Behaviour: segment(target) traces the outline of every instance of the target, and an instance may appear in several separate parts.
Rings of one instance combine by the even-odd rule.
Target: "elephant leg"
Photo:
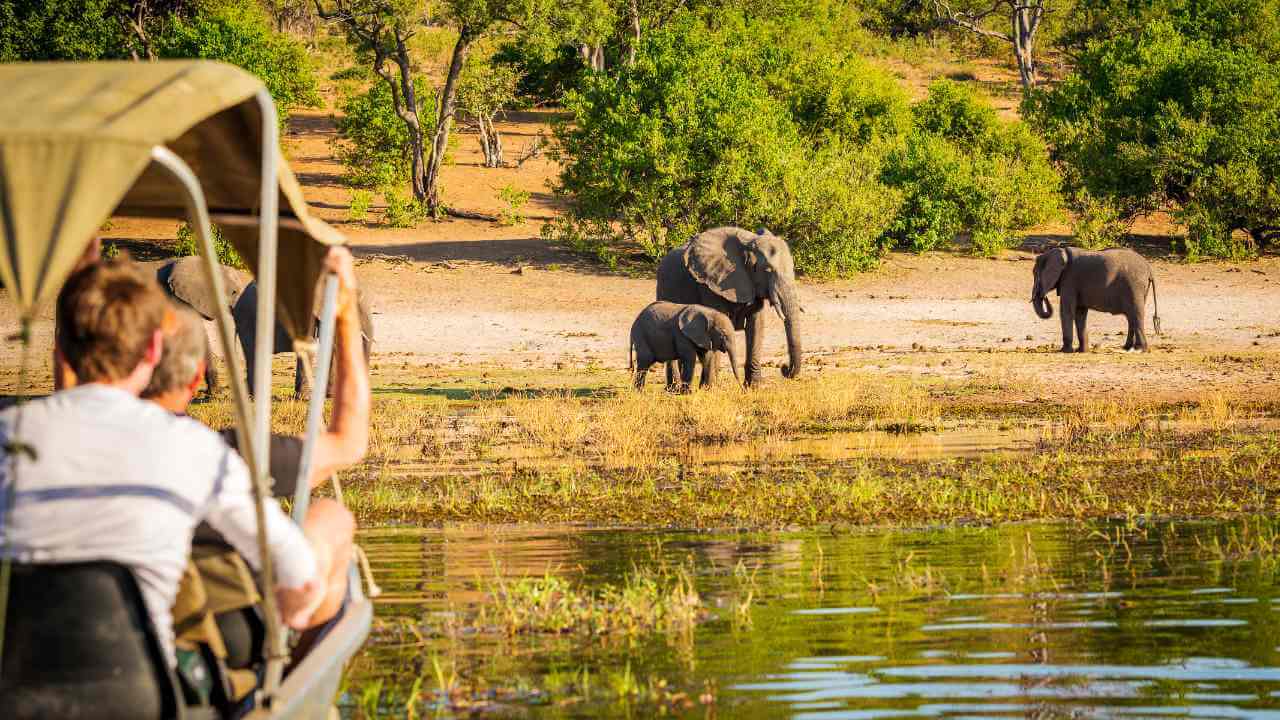
[[[1144,323],[1144,319],[1140,313],[1136,313],[1131,317],[1130,322],[1135,338],[1133,349],[1148,353],[1150,349],[1145,332]]]
[[[255,360],[256,355],[255,348],[256,344],[254,334],[238,322],[237,335],[242,353],[246,372],[246,386],[248,394],[252,397],[255,389],[253,382],[256,367]]]
[[[1059,312],[1062,331],[1062,343],[1061,352],[1066,353],[1074,352],[1073,341],[1073,325],[1075,314],[1075,303],[1064,297],[1061,302]]]
[[[1129,351],[1133,348],[1135,340],[1135,327],[1131,314],[1126,316],[1127,322],[1127,328],[1126,339],[1123,348],[1125,351]]]
[[[206,365],[204,375],[204,380],[207,394],[211,397],[217,393],[217,372],[212,363],[212,357],[209,361]]]
[[[302,355],[295,354],[294,400],[301,400],[305,398],[304,391],[310,389],[306,381],[305,372],[303,365],[304,361]]]
[[[1074,317],[1076,333],[1079,344],[1078,352],[1088,352],[1090,348],[1089,343],[1087,327],[1087,317],[1088,311],[1087,307],[1081,306],[1075,310]]]
[[[637,363],[633,380],[633,385],[636,390],[643,390],[646,381],[647,375],[652,363]]]
[[[706,388],[714,385],[716,370],[716,359],[717,353],[713,350],[711,351],[705,351],[699,354],[699,361],[701,365],[700,387]]]
[[[676,371],[676,365],[675,361],[667,361],[665,364],[665,369],[666,389],[673,392],[676,388],[676,380],[677,376]]]
[[[691,342],[681,335],[676,338],[675,349],[677,354],[680,374],[680,392],[690,392],[696,362],[698,358],[698,354]]]
[[[760,380],[762,372],[761,368],[765,319],[762,312],[758,311],[748,316],[746,326],[745,384],[750,387]]]

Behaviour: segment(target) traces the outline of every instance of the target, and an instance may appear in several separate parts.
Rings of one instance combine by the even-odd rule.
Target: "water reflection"
[[[432,669],[445,660],[460,676],[487,688],[522,688],[495,705],[493,713],[519,710],[530,717],[652,716],[658,711],[611,689],[611,673],[655,679],[713,701],[659,708],[664,712],[687,716],[825,718],[1048,716],[1270,717],[1280,705],[1280,689],[1274,557],[1238,540],[1276,532],[1270,521],[1252,521],[1246,534],[1238,523],[1176,523],[1144,527],[1047,525],[876,532],[712,533],[523,526],[372,530],[362,537],[385,595],[378,615],[413,622],[428,639],[412,646],[373,643],[354,667],[344,715],[359,717],[359,689],[381,680],[382,714],[403,715],[404,688],[422,676],[422,688],[434,687]],[[570,636],[503,637],[486,634],[430,633],[444,618],[474,615],[485,606],[487,577],[558,574],[589,586],[621,583],[634,568],[660,564],[693,567],[699,592],[716,615],[687,638],[652,636],[621,642]],[[598,679],[591,690],[558,695],[559,677],[584,672]],[[749,592],[752,602],[746,622],[734,621],[729,610]],[[476,714],[438,705],[429,708],[447,715]]]

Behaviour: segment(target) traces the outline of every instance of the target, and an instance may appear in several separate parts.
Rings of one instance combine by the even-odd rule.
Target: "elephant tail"
[[[628,344],[628,370],[634,373],[635,367],[635,346],[634,337],[629,337]]]
[[[1154,275],[1149,276],[1149,285],[1151,289],[1154,310],[1153,321],[1154,328],[1157,335],[1163,336],[1161,324],[1158,308],[1158,301],[1155,282]]]

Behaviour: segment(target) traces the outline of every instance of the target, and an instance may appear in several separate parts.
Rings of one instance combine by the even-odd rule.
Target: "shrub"
[[[386,206],[384,220],[387,225],[394,228],[411,228],[416,226],[428,216],[424,205],[409,196],[399,188],[390,187],[383,190],[383,195]]]
[[[234,246],[224,235],[218,226],[212,224],[213,243],[217,258],[221,264],[236,268],[245,269],[246,265]],[[198,238],[193,230],[187,223],[183,222],[178,227],[175,239],[174,248],[175,256],[196,256],[201,254]]]
[[[273,31],[269,20],[259,5],[248,0],[204,4],[192,17],[170,16],[167,25],[155,39],[157,55],[166,58],[199,58],[219,60],[245,68],[263,81],[280,110],[282,125],[291,109],[320,104],[313,66],[304,45],[288,36]]]
[[[528,191],[519,189],[509,184],[498,190],[499,197],[506,205],[499,215],[499,224],[511,226],[523,223],[526,219],[522,211],[532,194]]]
[[[1031,97],[1026,111],[1055,147],[1054,156],[1063,163],[1071,190],[1085,192],[1114,206],[1124,220],[1165,208],[1188,230],[1184,246],[1188,256],[1239,256],[1244,246],[1232,234],[1244,230],[1258,247],[1280,236],[1280,65],[1264,61],[1255,52],[1184,36],[1170,23],[1156,22],[1137,34],[1091,45],[1083,55],[1075,73],[1059,85]]]
[[[797,67],[800,57],[772,42],[769,32],[735,26],[713,31],[688,15],[644,36],[634,65],[608,74],[589,74],[564,99],[575,118],[556,127],[562,170],[557,191],[571,199],[567,216],[544,227],[544,234],[568,245],[608,256],[605,247],[631,241],[653,260],[702,229],[719,225],[764,226],[789,237],[801,272],[837,274],[875,265],[883,249],[878,239],[897,204],[897,195],[880,184],[864,147],[871,139],[905,125],[906,99],[878,77],[866,83],[873,70],[859,62],[834,57],[835,70],[818,72],[819,62]]]
[[[121,9],[119,0],[8,0],[0,4],[0,62],[52,60],[72,60],[121,59],[130,57],[130,49],[137,49],[133,36],[125,32],[125,26],[118,16]]]
[[[379,78],[365,90],[347,95],[340,106],[342,114],[337,121],[338,134],[345,142],[339,144],[335,152],[346,169],[346,179],[349,184],[362,187],[382,187],[406,183],[411,176],[410,139],[408,130],[395,111],[390,87]],[[424,136],[428,138],[434,134],[435,96],[419,79],[415,84],[421,119],[431,123],[431,127],[424,128]]]
[[[1108,202],[1094,198],[1086,192],[1080,192],[1072,199],[1071,204],[1075,213],[1072,222],[1073,235],[1077,244],[1087,249],[1098,250],[1118,245],[1126,230],[1126,225],[1117,209]]]
[[[576,87],[586,72],[585,65],[573,47],[567,44],[548,49],[536,43],[522,42],[505,42],[498,47],[492,58],[494,66],[505,65],[512,69],[519,80],[514,90],[517,97],[535,104],[559,103],[568,89]]]
[[[372,193],[364,189],[353,190],[349,205],[348,219],[353,222],[362,222],[366,220],[368,215],[368,211],[372,202]]]
[[[931,86],[928,98],[913,107],[914,128],[902,144],[890,152],[881,180],[904,193],[904,201],[887,234],[899,244],[918,252],[951,246],[957,236],[968,233],[974,253],[991,255],[1018,242],[1013,232],[1050,220],[1059,209],[1059,178],[1049,163],[1047,147],[1021,123],[1001,121],[990,106],[963,85],[942,80]]]

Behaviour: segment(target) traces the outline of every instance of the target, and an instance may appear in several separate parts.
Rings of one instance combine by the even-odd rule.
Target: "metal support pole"
[[[255,349],[255,418],[254,433],[257,443],[254,448],[257,456],[255,486],[266,489],[269,464],[272,360],[275,331],[277,246],[279,189],[278,184],[278,121],[276,108],[269,92],[264,87],[254,95],[261,112],[262,131],[261,158],[261,194],[259,212],[259,255],[256,276],[258,301],[256,324],[258,343]],[[264,588],[264,600],[271,599],[270,605],[264,604],[264,610],[277,617],[277,627],[269,630],[265,641],[267,658],[263,689],[263,702],[268,706],[281,681],[286,657],[284,632],[278,621],[279,616],[274,605],[274,585]],[[259,534],[265,537],[265,516],[259,515]],[[264,572],[271,568],[271,561],[269,554],[261,559]]]
[[[319,345],[316,368],[313,377],[304,442],[299,468],[292,513],[294,521],[301,524],[308,510],[311,491],[310,483],[315,445],[320,432],[333,352],[336,322],[338,279],[334,274],[327,274],[324,280],[323,300],[319,328]]]
[[[269,651],[272,638],[276,638],[277,653],[283,655],[283,628],[274,593],[275,579],[265,521],[265,503],[271,499],[266,481],[267,455],[252,427],[247,388],[239,361],[234,352],[234,327],[212,237],[205,198],[200,183],[186,162],[166,147],[158,146],[152,150],[153,161],[170,172],[185,191],[189,218],[200,244],[206,279],[213,291],[218,311],[217,322],[221,342],[230,370],[230,383],[237,412],[236,432],[238,444],[252,474],[258,535],[260,573],[263,586],[262,603]],[[260,303],[274,304],[270,298],[266,300],[260,295]]]

